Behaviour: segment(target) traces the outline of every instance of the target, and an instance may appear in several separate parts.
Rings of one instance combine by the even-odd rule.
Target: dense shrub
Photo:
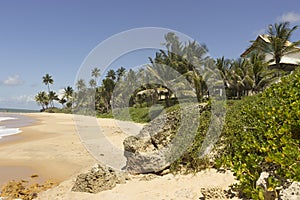
[[[255,183],[262,171],[269,171],[271,175],[268,180],[269,190],[273,190],[287,179],[291,179],[300,181],[300,90],[300,70],[298,70],[286,77],[282,78],[281,82],[273,85],[261,94],[254,97],[249,97],[237,102],[228,102],[229,109],[227,115],[226,124],[223,131],[223,138],[222,142],[226,141],[226,150],[222,156],[217,161],[218,166],[222,165],[232,168],[240,182],[238,188],[246,198],[261,199],[261,188],[256,188]]]

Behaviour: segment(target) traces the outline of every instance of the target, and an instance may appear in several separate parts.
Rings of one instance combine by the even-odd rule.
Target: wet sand
[[[76,132],[73,120],[73,115],[40,113],[34,113],[30,114],[22,114],[35,119],[35,122],[29,126],[21,128],[22,132],[15,135],[4,137],[3,138],[0,143],[0,173],[6,173],[5,178],[0,175],[0,184],[10,179],[18,180],[23,179],[31,173],[39,174],[45,181],[49,179],[60,182],[68,178],[75,173],[80,171],[84,167],[91,165],[95,162],[94,158],[89,154],[81,143]],[[10,171],[7,167],[11,167]]]

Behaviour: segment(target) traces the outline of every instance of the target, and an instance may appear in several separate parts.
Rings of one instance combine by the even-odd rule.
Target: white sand
[[[28,127],[22,128],[23,132],[19,135],[18,139],[0,144],[0,167],[11,166],[21,167],[19,166],[29,167],[38,173],[45,179],[51,178],[60,182],[60,185],[47,191],[40,193],[38,199],[101,199],[105,200],[120,199],[124,200],[159,199],[169,200],[174,199],[197,199],[201,196],[200,189],[204,187],[218,186],[225,189],[231,184],[235,182],[234,177],[231,172],[222,173],[218,173],[213,169],[200,172],[195,175],[180,175],[174,176],[170,174],[147,181],[143,181],[139,180],[139,176],[135,176],[125,184],[121,184],[110,190],[94,194],[70,192],[77,175],[81,172],[86,172],[98,161],[92,155],[88,153],[80,138],[90,137],[83,142],[91,145],[94,140],[95,146],[89,146],[94,153],[99,154],[103,162],[110,160],[115,161],[109,164],[116,165],[117,168],[124,164],[124,160],[122,142],[128,135],[136,134],[142,125],[129,122],[121,122],[110,119],[97,119],[97,123],[101,124],[102,135],[84,135],[85,131],[81,130],[91,130],[95,131],[96,124],[87,120],[89,123],[78,123],[78,120],[86,120],[76,118],[72,115],[62,114],[55,114],[37,113],[35,114],[25,114],[39,120],[36,124]],[[100,143],[104,137],[106,139],[105,146]],[[82,132],[79,137],[77,130]],[[77,126],[75,126],[75,121],[77,122]]]

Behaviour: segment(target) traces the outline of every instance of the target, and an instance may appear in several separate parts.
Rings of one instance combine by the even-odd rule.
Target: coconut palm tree
[[[89,85],[91,88],[95,88],[97,85],[97,84],[95,79],[91,79],[90,78]]]
[[[35,100],[38,104],[42,106],[42,110],[44,110],[48,108],[49,100],[47,93],[45,91],[41,91],[43,92],[39,92],[35,97]]]
[[[276,61],[275,62],[277,70],[281,68],[280,63],[281,60],[283,56],[288,54],[293,53],[300,51],[300,48],[297,48],[300,43],[300,41],[292,42],[290,42],[291,37],[293,32],[299,27],[294,25],[291,29],[289,26],[289,22],[285,22],[281,23],[276,23],[273,25],[269,25],[267,38],[268,38],[269,42],[258,41],[254,42],[254,46],[259,50],[267,54],[271,54],[273,58],[269,61],[272,62]]]
[[[254,76],[252,66],[248,60],[246,59],[240,59],[239,57],[239,59],[232,61],[231,65],[226,78],[228,82],[228,88],[232,91],[234,96],[235,96],[239,99],[241,95],[248,95],[248,92],[253,89],[254,85]]]
[[[118,68],[116,72],[117,76],[117,82],[120,81],[121,77],[125,75],[126,69],[124,67],[120,67],[119,70]]]
[[[66,105],[68,108],[72,107],[72,99],[74,91],[72,87],[70,86],[68,86],[64,88],[64,96],[66,99],[67,100]]]
[[[111,79],[111,80],[115,81],[116,77],[116,72],[112,69],[110,69],[107,73],[106,77]]]
[[[60,98],[58,101],[61,105],[62,103],[62,107],[66,107],[65,106],[64,104],[68,101],[64,98]]]
[[[95,88],[97,85],[97,81],[98,77],[102,76],[101,75],[100,70],[99,68],[94,68],[93,70],[92,68],[91,76],[95,78],[94,79],[96,84]]]
[[[86,87],[85,81],[83,79],[79,79],[76,84],[77,90],[80,91],[84,90]]]
[[[54,80],[53,80],[52,76],[47,73],[44,77],[43,75],[43,83],[47,86],[48,90],[48,94],[50,91],[50,84],[53,84]]]
[[[54,105],[54,100],[59,100],[58,95],[57,96],[56,92],[52,91],[50,91],[48,95],[49,101],[50,104],[53,109]]]
[[[276,69],[270,70],[272,69],[268,69],[268,64],[265,60],[265,55],[263,54],[257,53],[253,53],[255,54],[251,54],[249,61],[251,63],[253,71],[254,79],[254,85],[252,90],[255,94],[256,93],[263,91],[266,87],[275,82],[279,80],[278,72],[279,73],[281,73],[281,70]]]

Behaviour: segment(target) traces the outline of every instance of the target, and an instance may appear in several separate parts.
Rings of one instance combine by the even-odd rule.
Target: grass
[[[152,119],[159,115],[162,111],[161,107],[155,106],[151,107],[137,108],[131,107],[127,109],[115,109],[114,112],[98,114],[97,113],[97,117],[102,118],[114,118],[119,120],[128,121],[133,121],[139,123],[147,123],[151,121],[151,119]]]

